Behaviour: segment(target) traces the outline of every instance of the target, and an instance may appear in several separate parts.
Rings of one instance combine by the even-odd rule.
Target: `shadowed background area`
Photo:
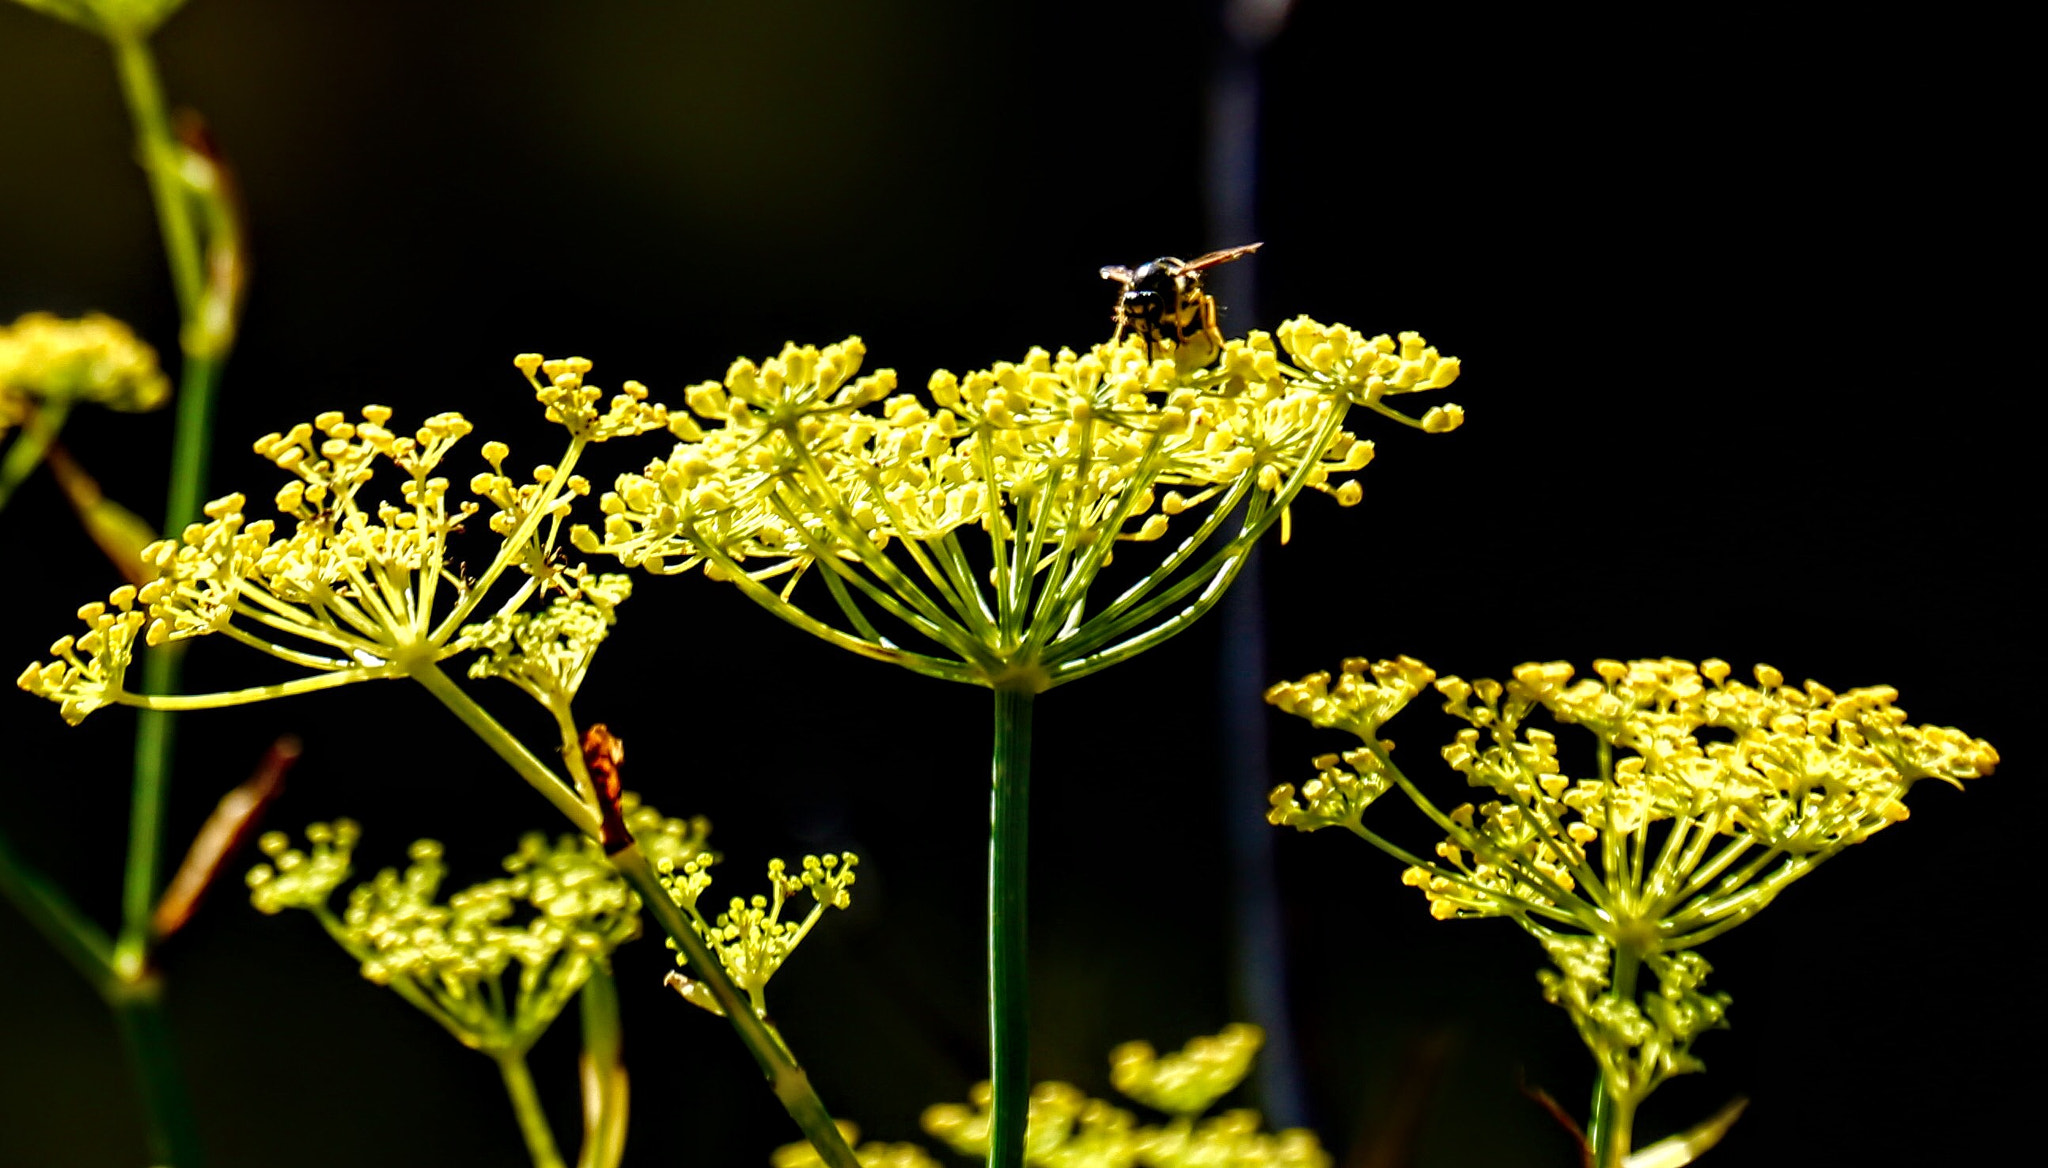
[[[1946,50],[1700,21],[1683,29],[1441,24],[1307,0],[1265,53],[1256,320],[1225,314],[1227,332],[1307,313],[1374,332],[1416,328],[1464,362],[1465,430],[1437,438],[1362,423],[1381,450],[1354,511],[1314,496],[1297,507],[1292,543],[1264,551],[1268,680],[1404,652],[1469,678],[1552,657],[1717,656],[1835,685],[1896,684],[1911,715],[1992,739],[2007,761],[1967,794],[1922,786],[1913,815],[1708,948],[1735,1029],[1697,1044],[1711,1071],[1660,1090],[1637,1127],[1645,1141],[1697,1121],[1736,1093],[1757,1101],[1710,1164],[1983,1162],[2026,1078],[2005,1061],[2038,1043],[2008,902],[2037,843],[2023,794],[2034,775],[2019,660],[2035,642],[2014,536],[2029,541],[1999,309],[1969,274],[2008,230],[1978,193],[2005,181],[1978,85]],[[195,0],[156,41],[172,100],[201,111],[243,185],[255,263],[246,320],[222,390],[211,492],[267,497],[279,479],[247,441],[325,409],[460,410],[523,457],[553,457],[512,354],[588,355],[600,386],[636,377],[669,402],[740,355],[856,334],[905,380],[1107,337],[1112,293],[1098,267],[1204,250],[1204,98],[1222,39],[1214,14],[1141,5],[263,3]],[[627,780],[666,812],[711,817],[724,895],[753,892],[768,857],[851,848],[864,856],[852,912],[827,919],[771,987],[771,1007],[829,1104],[879,1138],[913,1138],[923,1105],[960,1098],[983,1072],[987,696],[849,657],[772,620],[731,588],[690,577],[640,583],[578,704],[628,742]],[[1039,702],[1033,895],[1034,1071],[1106,1095],[1105,1052],[1132,1037],[1171,1047],[1234,1018],[1211,626]],[[1308,1115],[1343,1164],[1569,1166],[1570,1142],[1515,1086],[1520,1074],[1582,1113],[1592,1070],[1564,1014],[1538,996],[1539,949],[1503,922],[1437,924],[1391,863],[1352,839],[1287,834],[1276,843]],[[165,952],[175,1024],[214,1165],[520,1164],[523,1155],[493,1068],[357,971],[303,914],[263,919],[229,886]],[[175,320],[149,206],[103,45],[11,5],[0,9],[0,313],[109,311],[172,351]],[[396,683],[187,718],[172,799],[172,852],[280,732],[307,744],[270,827],[348,814],[364,822],[363,877],[424,834],[446,840],[457,880],[479,878],[552,813],[416,687]],[[142,1129],[105,1010],[11,908],[0,906],[0,1164],[138,1164]],[[618,954],[635,1106],[627,1163],[756,1164],[795,1134],[724,1025],[659,989],[668,954],[646,938]],[[102,920],[117,903],[131,715],[115,710],[69,731],[48,706],[1,694],[0,826]],[[114,581],[41,475],[0,516],[0,658],[10,677]],[[169,418],[79,413],[66,440],[116,499],[159,511]],[[1392,730],[1411,768],[1453,803],[1459,782],[1432,759],[1453,728],[1422,700]],[[533,1055],[544,1098],[565,1139],[575,1115],[573,1010]],[[1290,719],[1271,728],[1275,779],[1299,781],[1337,740]],[[188,658],[188,688],[247,685],[271,664],[211,643]],[[477,695],[546,742],[509,687],[478,683]],[[666,448],[600,449],[600,480]],[[1388,1160],[1375,1134],[1413,1120],[1412,1156]]]

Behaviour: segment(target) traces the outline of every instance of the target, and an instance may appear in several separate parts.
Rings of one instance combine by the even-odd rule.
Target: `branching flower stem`
[[[616,1168],[623,1155],[629,1106],[628,1082],[622,1059],[622,1033],[617,986],[608,965],[598,962],[578,996],[583,1036],[581,1063],[584,1112],[583,1142],[576,1168]]]
[[[859,1164],[802,1069],[783,1042],[768,1028],[664,887],[635,842],[607,856],[616,870],[631,884],[643,904],[686,957],[695,975],[704,983],[763,1072],[777,1098],[829,1168],[859,1168]],[[598,812],[578,799],[574,785],[563,780],[433,663],[413,664],[411,674],[516,772],[558,808],[581,831],[595,838],[601,836]],[[581,766],[581,752],[576,750],[572,723],[564,738],[572,768]]]

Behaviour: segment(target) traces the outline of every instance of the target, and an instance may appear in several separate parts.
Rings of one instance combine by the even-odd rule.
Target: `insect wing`
[[[1192,261],[1181,264],[1177,273],[1196,272],[1241,258],[1256,251],[1263,246],[1262,241],[1208,253]]]

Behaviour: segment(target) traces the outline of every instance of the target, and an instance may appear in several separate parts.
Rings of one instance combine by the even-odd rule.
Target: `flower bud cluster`
[[[1380,727],[1435,678],[1434,672],[1420,662],[1406,657],[1376,663],[1358,657],[1344,661],[1334,682],[1329,672],[1317,672],[1297,682],[1281,682],[1267,689],[1266,700],[1286,712],[1306,719],[1318,727],[1348,730],[1366,742],[1367,746],[1314,759],[1318,775],[1300,786],[1280,784],[1269,794],[1269,823],[1310,831],[1327,826],[1358,826],[1366,808],[1392,786],[1391,769],[1379,756],[1394,746],[1377,735]]]
[[[1121,1094],[1151,1108],[1172,1115],[1199,1115],[1244,1080],[1264,1038],[1261,1028],[1236,1022],[1214,1036],[1198,1036],[1181,1050],[1160,1057],[1149,1043],[1138,1041],[1117,1046],[1110,1054],[1110,1082]]]
[[[559,597],[540,612],[522,610],[495,616],[483,624],[464,627],[459,642],[479,650],[468,671],[471,678],[497,677],[512,682],[545,706],[572,701],[593,660],[598,647],[610,633],[617,605],[631,594],[630,578],[617,573],[583,580],[574,595]]]
[[[1695,952],[1687,950],[1650,955],[1643,963],[1655,984],[1647,993],[1624,992],[1610,984],[1612,954],[1601,938],[1547,933],[1537,934],[1557,969],[1540,971],[1538,977],[1546,1001],[1564,1008],[1601,1070],[1603,1085],[1619,1101],[1639,1102],[1671,1076],[1705,1070],[1703,1062],[1691,1050],[1694,1040],[1709,1029],[1725,1028],[1729,996],[1700,989],[1712,967]]]
[[[791,874],[779,858],[768,863],[769,894],[731,898],[725,911],[711,918],[699,909],[699,901],[713,881],[707,869],[720,858],[709,853],[678,858],[658,849],[648,853],[663,886],[692,919],[694,927],[720,961],[735,986],[748,993],[756,1012],[765,1012],[763,991],[770,980],[828,908],[846,909],[850,904],[850,888],[855,882],[858,857],[852,853],[803,857],[798,874]],[[695,1005],[721,1012],[705,987],[695,979],[671,974],[670,984]],[[783,920],[782,915],[791,898],[808,891],[813,904],[801,920]],[[677,965],[687,968],[687,961],[678,950]],[[669,948],[679,949],[671,938]]]
[[[603,390],[582,380],[593,366],[586,358],[546,359],[541,354],[526,353],[514,358],[514,363],[533,388],[548,420],[563,425],[575,439],[595,442],[662,429],[671,422],[665,405],[648,402],[648,389],[638,381],[628,380],[607,400]]]

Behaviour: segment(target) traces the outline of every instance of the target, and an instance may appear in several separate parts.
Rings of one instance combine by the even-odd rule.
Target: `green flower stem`
[[[1027,892],[1028,814],[1033,692],[1012,688],[994,689],[994,734],[989,892],[990,1034],[993,1099],[989,1162],[992,1168],[1022,1168],[1029,1087],[1028,1036]]]
[[[1596,1081],[1587,1131],[1588,1142],[1593,1149],[1595,1168],[1623,1168],[1631,1147],[1633,1115],[1640,1098],[1634,1088],[1618,1091],[1604,1067]],[[1642,954],[1632,946],[1616,946],[1614,968],[1610,991],[1617,998],[1633,1001]]]
[[[522,1051],[505,1049],[494,1054],[529,1153],[535,1168],[567,1168],[556,1146],[553,1134],[539,1100]]]
[[[117,696],[120,703],[139,707],[146,715],[206,709],[224,708],[329,689],[359,682],[404,676],[400,670],[390,664],[342,670],[295,678],[285,682],[203,694],[149,693],[122,692]],[[165,656],[182,653],[183,643],[172,643],[151,652],[145,659],[145,685],[150,688],[176,683],[176,667],[156,664]],[[152,723],[145,718],[138,734],[149,734]]]
[[[412,665],[411,676],[437,698],[496,753],[562,812],[579,831],[595,839],[600,829],[597,813],[521,742],[507,731],[437,666],[429,661]]]
[[[40,403],[14,440],[0,466],[0,509],[4,509],[16,488],[40,465],[47,450],[60,434],[72,404],[69,399],[58,398]]]
[[[706,986],[766,1076],[775,1095],[828,1168],[860,1168],[859,1163],[799,1065],[732,982],[725,969],[663,887],[636,843],[610,855],[611,864],[630,882],[669,937],[675,941],[697,978]]]
[[[188,324],[196,320],[204,286],[201,244],[186,186],[178,176],[180,148],[172,135],[162,86],[145,36],[126,30],[108,30],[122,91],[137,137],[142,162],[149,181],[181,317]]]
[[[175,532],[197,519],[205,481],[214,390],[232,333],[231,325],[204,326],[208,306],[196,193],[180,174],[181,148],[172,136],[162,87],[144,33],[109,28],[108,38],[148,179],[180,315],[182,358],[164,528]],[[114,948],[113,969],[124,990],[116,1011],[139,1076],[154,1158],[161,1163],[191,1168],[202,1161],[188,1103],[177,1072],[155,977],[150,968],[150,924],[160,877],[163,825],[174,744],[173,724],[169,712],[144,710],[138,719],[128,852],[125,860],[121,929]],[[175,691],[181,654],[175,650],[152,654],[144,666],[145,689],[153,694]]]
[[[78,910],[64,893],[20,860],[6,836],[0,833],[0,891],[73,967],[104,996],[109,996],[114,983],[112,945],[102,929]]]
[[[623,1064],[619,998],[613,975],[605,962],[597,960],[578,997],[583,1036],[584,1134],[576,1168],[615,1168],[622,1158],[626,1135],[629,1102],[628,1083]]]
[[[134,1066],[146,1120],[148,1146],[153,1164],[187,1167],[200,1163],[199,1142],[190,1104],[178,1066],[161,997],[161,980],[151,971],[117,981],[113,1007],[119,1029]]]
[[[770,1082],[771,1089],[829,1168],[861,1168],[800,1066],[759,1017],[661,884],[635,843],[609,856],[611,864],[624,876],[712,994]],[[411,674],[516,771],[560,809],[578,829],[595,839],[601,832],[596,812],[580,801],[572,789],[430,661],[413,664]]]

